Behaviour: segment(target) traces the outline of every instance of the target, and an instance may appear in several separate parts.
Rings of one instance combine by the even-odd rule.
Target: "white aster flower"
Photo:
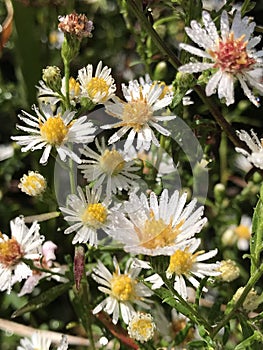
[[[262,62],[263,50],[256,52],[255,47],[261,40],[261,36],[252,37],[253,32],[256,24],[247,17],[241,18],[241,13],[237,10],[230,27],[227,11],[222,11],[220,26],[221,38],[219,35],[216,27],[208,12],[203,11],[203,20],[204,28],[195,20],[191,21],[191,28],[186,26],[185,30],[192,41],[199,45],[202,49],[186,44],[180,44],[181,48],[199,57],[205,58],[206,62],[190,63],[184,65],[179,68],[180,71],[190,73],[201,72],[210,69],[217,69],[210,79],[206,87],[206,95],[209,96],[218,91],[218,96],[220,99],[225,98],[227,106],[234,103],[234,80],[238,80],[245,94],[254,105],[259,106],[258,100],[253,94],[248,85],[255,89],[261,94],[263,94],[263,85],[259,82],[260,75],[255,73],[257,68],[262,67]],[[212,62],[206,61],[210,59]]]
[[[65,234],[69,234],[75,231],[76,234],[72,242],[73,244],[80,243],[88,243],[91,245],[97,246],[98,238],[98,231],[101,230],[108,233],[110,227],[113,219],[112,210],[109,209],[110,199],[108,198],[101,202],[100,201],[102,191],[101,187],[96,190],[90,190],[88,186],[86,186],[85,194],[79,186],[77,189],[77,194],[70,194],[67,199],[67,207],[60,207],[60,209],[65,216],[64,219],[71,224],[64,232]]]
[[[100,154],[97,153],[87,146],[86,146],[80,151],[83,155],[89,158],[88,160],[82,158],[82,163],[79,167],[82,171],[84,177],[88,182],[95,181],[93,188],[96,189],[106,183],[106,193],[107,197],[111,197],[111,193],[117,194],[117,190],[128,190],[131,188],[136,187],[136,182],[140,177],[133,173],[140,168],[136,166],[133,160],[128,160],[128,156],[120,150],[116,150],[114,147],[110,149],[105,146],[105,141],[103,138],[101,146],[96,138],[95,143]]]
[[[124,322],[128,324],[135,312],[133,304],[135,304],[148,310],[150,301],[144,298],[149,297],[154,293],[142,283],[137,280],[137,278],[141,270],[140,268],[131,267],[132,259],[129,259],[126,264],[125,270],[123,274],[120,271],[119,264],[114,256],[113,263],[116,271],[112,273],[103,265],[102,261],[98,261],[98,265],[94,268],[92,276],[96,282],[103,285],[97,288],[102,292],[110,295],[94,308],[93,315],[103,310],[112,316],[112,321],[115,325],[118,321],[120,312]]]
[[[232,225],[223,233],[222,237],[222,241],[224,245],[228,245],[231,246],[236,244],[239,250],[245,251],[249,249],[251,235],[252,233],[252,218],[246,215],[242,215],[240,221],[239,225]]]
[[[185,207],[187,195],[185,192],[181,197],[177,189],[169,199],[168,191],[165,189],[160,196],[159,201],[155,193],[151,192],[149,200],[144,194],[137,196],[134,192],[130,196],[129,201],[124,203],[124,211],[126,216],[119,217],[118,223],[111,229],[110,234],[116,240],[124,244],[124,250],[135,254],[156,255],[172,255],[177,248],[186,246],[189,239],[199,232],[207,221],[206,218],[202,218],[204,208],[201,206],[195,210],[196,202],[195,198]]]
[[[160,116],[162,115],[154,115],[156,111],[160,110],[166,107],[172,102],[173,94],[170,92],[166,93],[166,89],[162,83],[152,82],[153,83],[146,82],[141,78],[140,83],[136,80],[130,81],[128,85],[122,84],[123,95],[127,102],[125,102],[116,97],[113,98],[113,102],[107,102],[105,112],[116,118],[120,119],[120,121],[114,124],[104,125],[100,128],[105,129],[120,128],[117,132],[112,135],[109,140],[109,144],[115,143],[124,135],[129,132],[124,145],[124,150],[127,151],[132,144],[137,133],[137,149],[144,148],[142,149],[149,150],[152,141],[159,148],[159,143],[152,129],[153,128],[165,136],[169,136],[170,132],[157,123],[160,121],[168,121],[177,117],[173,115]]]
[[[106,66],[102,67],[102,63],[100,60],[93,76],[93,66],[90,64],[83,68],[78,71],[78,76],[77,80],[78,80],[80,84],[81,94],[82,97],[85,97],[92,101],[95,104],[104,103],[108,100],[113,97],[116,90],[116,87],[114,83],[114,80],[111,75],[111,69]]]
[[[51,241],[46,241],[42,247],[42,253],[41,257],[33,261],[35,267],[45,269],[50,271],[50,273],[37,270],[34,270],[33,274],[27,278],[21,290],[17,296],[22,296],[26,294],[32,293],[32,292],[41,279],[46,278],[50,279],[51,278],[59,282],[65,282],[68,280],[64,277],[60,276],[61,274],[65,274],[67,266],[62,266],[55,262],[56,258],[55,253],[57,246]],[[55,273],[59,273],[60,275],[58,275]]]
[[[37,196],[41,194],[45,191],[47,185],[46,180],[42,175],[37,172],[31,171],[29,171],[27,176],[25,173],[21,179],[20,178],[20,182],[18,185],[18,189],[19,187],[23,193],[24,191],[27,195],[32,196]]]
[[[36,332],[32,334],[31,338],[24,338],[20,340],[20,344],[17,348],[17,350],[49,350],[50,348],[51,342],[50,337],[49,337],[42,332],[38,331],[36,331]],[[57,350],[67,350],[68,348],[68,344],[66,336],[63,335],[61,341]]]
[[[250,153],[247,151],[239,147],[235,147],[236,151],[244,155],[249,162],[254,166],[260,169],[263,169],[263,150],[262,139],[259,140],[256,133],[252,130],[251,131],[251,137],[248,132],[244,130],[241,130],[236,132],[241,141],[245,142],[251,151]]]
[[[71,150],[68,144],[77,143],[88,143],[93,141],[95,128],[91,122],[87,122],[87,116],[83,116],[73,120],[75,112],[67,111],[62,114],[60,109],[58,109],[57,114],[54,116],[50,105],[42,104],[40,110],[34,106],[33,108],[36,114],[36,117],[24,111],[18,117],[28,126],[17,125],[17,128],[31,134],[27,136],[16,136],[10,137],[22,146],[22,153],[32,149],[32,151],[44,148],[43,154],[40,160],[40,164],[46,164],[48,160],[52,147],[55,147],[62,161],[65,161],[67,156],[71,158],[79,164],[81,161],[77,154]]]
[[[4,234],[0,233],[0,291],[4,291],[7,290],[7,293],[10,294],[12,285],[17,282],[20,282],[32,275],[32,271],[30,268],[22,259],[27,259],[32,260],[39,259],[41,254],[41,247],[44,237],[39,235],[39,226],[37,222],[33,223],[29,229],[25,224],[23,218],[18,217],[10,222],[11,232],[11,238]]]
[[[146,342],[151,339],[153,338],[155,330],[156,330],[156,324],[155,324],[152,316],[148,313],[137,312],[137,313],[133,315],[131,319],[127,328],[129,336],[134,339],[142,343]]]
[[[213,257],[217,254],[217,249],[212,250],[206,253],[202,251],[195,252],[200,244],[202,240],[193,238],[184,249],[179,249],[174,252],[170,257],[170,262],[168,267],[166,271],[166,277],[170,279],[175,275],[174,282],[174,289],[186,300],[188,296],[188,293],[186,283],[186,279],[195,287],[193,288],[198,288],[200,283],[197,278],[201,279],[207,276],[217,276],[221,274],[220,270],[219,272],[220,263],[214,263],[210,264],[202,262]],[[153,275],[148,277],[145,280],[153,284],[152,289],[156,289],[161,287],[164,283],[162,279],[157,273]],[[207,289],[205,288],[202,290],[207,291]]]

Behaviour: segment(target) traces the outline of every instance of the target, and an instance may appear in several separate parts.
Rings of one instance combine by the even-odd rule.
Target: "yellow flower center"
[[[174,274],[180,275],[184,274],[188,274],[191,271],[193,263],[195,262],[197,255],[199,255],[203,253],[203,251],[200,251],[194,254],[188,252],[188,248],[184,249],[186,250],[177,250],[170,258],[170,263],[167,270],[167,274],[171,275]]]
[[[244,35],[234,40],[234,34],[235,33],[231,32],[226,40],[224,41],[220,39],[218,45],[218,49],[214,51],[209,49],[208,53],[215,59],[215,63],[214,67],[222,69],[224,71],[231,73],[237,73],[243,70],[248,68],[252,65],[256,63],[255,59],[248,56],[247,48],[247,41],[244,41],[245,35]]]
[[[46,182],[45,178],[41,175],[32,171],[30,171],[28,176],[24,174],[21,180],[21,182],[18,186],[21,190],[22,191],[31,196],[36,196],[40,194],[45,190],[46,186]]]
[[[101,203],[90,203],[92,204],[88,204],[88,205],[81,217],[83,224],[86,225],[90,226],[97,229],[98,228],[102,227],[102,226],[105,222],[107,218],[107,208]]]
[[[80,92],[80,85],[72,76],[69,80],[69,89],[70,93],[74,96],[79,96]]]
[[[136,282],[127,275],[126,274],[122,274],[120,275],[116,273],[114,273],[111,282],[111,288],[112,294],[117,300],[122,301],[126,301],[131,300],[134,298],[135,294],[134,289],[134,285]]]
[[[95,98],[96,94],[103,95],[105,96],[101,99],[101,102],[103,102],[107,100],[107,98],[109,91],[109,87],[105,79],[97,77],[93,77],[87,84],[86,87],[88,94],[90,98],[91,99]]]
[[[249,227],[244,225],[240,225],[236,227],[234,231],[235,231],[236,235],[240,238],[243,238],[249,240],[251,235],[251,232]]]
[[[53,145],[61,145],[65,139],[66,136],[71,125],[66,126],[63,120],[60,116],[54,116],[56,117],[51,117],[47,119],[47,120],[43,125],[40,121],[40,131],[42,138],[50,144]]]
[[[127,103],[125,103],[123,113],[123,121],[120,125],[132,127],[137,133],[152,117],[153,113],[151,109],[151,108],[146,100],[141,98],[137,100],[133,100]]]
[[[17,264],[17,263],[23,256],[22,250],[20,245],[15,238],[11,238],[10,240],[4,241],[0,243],[0,264],[2,264],[8,267],[12,266]]]
[[[115,150],[105,150],[103,154],[100,158],[99,162],[102,169],[107,175],[117,175],[123,170],[125,163],[123,156],[117,151]]]
[[[128,328],[128,332],[131,338],[135,339],[143,343],[143,342],[147,341],[153,337],[156,326],[150,314],[146,314],[140,313],[136,315],[135,315],[131,321],[130,322]]]
[[[135,230],[140,240],[140,245],[148,249],[152,249],[165,247],[173,244],[177,236],[180,232],[180,229],[183,224],[183,221],[180,222],[173,228],[172,223],[166,224],[162,218],[157,220],[156,220],[152,211],[150,213],[150,219],[146,220],[142,229],[135,226]]]

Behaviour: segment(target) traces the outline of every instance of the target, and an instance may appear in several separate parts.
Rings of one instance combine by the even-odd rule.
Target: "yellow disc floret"
[[[143,99],[139,99],[137,100],[133,100],[129,102],[124,105],[123,114],[123,118],[122,116],[123,121],[121,124],[124,126],[129,126],[133,128],[136,132],[140,131],[148,121],[152,118],[153,114],[153,112],[147,101]]]
[[[110,283],[111,283],[111,288],[112,294],[117,300],[122,301],[126,301],[131,300],[134,298],[135,294],[134,290],[134,286],[136,282],[130,277],[126,274],[120,274],[114,273]]]
[[[50,144],[54,146],[59,146],[64,142],[66,137],[68,133],[68,131],[71,125],[66,126],[62,118],[58,115],[59,116],[49,117],[46,122],[42,124],[41,121],[39,125],[40,127],[40,131],[42,138]]]
[[[86,87],[88,94],[91,100],[97,96],[98,95],[104,97],[101,99],[101,103],[102,102],[106,101],[109,93],[109,86],[105,80],[105,79],[97,77],[94,77],[90,79],[91,80],[87,83]]]
[[[94,228],[100,228],[105,222],[107,218],[107,208],[101,203],[92,203],[87,205],[87,207],[83,213],[81,218],[84,225],[86,225],[90,226]]]
[[[234,231],[235,233],[238,237],[239,238],[241,238],[249,240],[251,235],[251,232],[249,227],[244,225],[240,225],[236,227]]]
[[[106,174],[111,176],[113,175],[117,175],[123,170],[125,163],[123,156],[117,151],[115,150],[105,150],[103,154],[100,158],[99,162],[102,169]]]
[[[134,315],[130,322],[128,326],[128,332],[130,337],[142,343],[147,341],[151,339],[153,337],[156,326],[151,315],[139,312],[138,313]]]
[[[20,245],[15,238],[12,238],[5,241],[0,242],[0,264],[2,264],[7,267],[11,266],[16,265],[19,260],[23,257],[23,253]]]
[[[169,224],[165,223],[163,219],[155,219],[153,212],[151,210],[150,214],[150,218],[145,221],[144,225],[141,229],[135,226],[135,230],[140,240],[142,246],[149,249],[153,249],[163,247],[169,246],[173,244],[177,236],[180,232],[180,229],[183,224],[183,220],[173,227],[171,221]]]

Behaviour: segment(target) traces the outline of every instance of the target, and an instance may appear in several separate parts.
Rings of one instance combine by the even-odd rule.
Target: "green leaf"
[[[11,317],[14,318],[22,315],[25,313],[34,311],[39,309],[49,304],[61,295],[68,291],[72,285],[73,284],[68,282],[68,283],[58,285],[44,292],[36,297],[32,299],[24,306],[14,312]]]
[[[251,275],[258,269],[261,263],[260,258],[260,254],[262,250],[263,232],[263,186],[262,184],[260,191],[260,196],[255,209],[252,221],[252,236],[250,241],[251,263]]]

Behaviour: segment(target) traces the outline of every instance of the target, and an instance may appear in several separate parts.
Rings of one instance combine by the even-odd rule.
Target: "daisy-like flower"
[[[95,152],[86,145],[81,151],[83,155],[89,158],[88,160],[82,159],[82,163],[79,167],[82,171],[84,177],[88,182],[95,181],[94,188],[95,189],[106,183],[106,194],[109,198],[112,193],[116,194],[118,190],[128,190],[131,188],[136,187],[136,182],[140,177],[133,173],[140,169],[135,165],[133,160],[127,160],[127,156],[121,151],[117,150],[114,148],[110,149],[105,146],[105,141],[103,138],[101,145],[97,139],[95,141],[99,154]]]
[[[137,312],[137,313],[133,315],[131,319],[127,328],[129,336],[134,339],[142,343],[146,342],[153,338],[155,330],[156,330],[156,325],[151,314],[139,312]]]
[[[17,348],[17,350],[48,350],[50,349],[51,341],[49,337],[43,333],[39,331],[36,332],[31,335],[31,338],[24,338],[20,340],[20,344]],[[68,344],[67,337],[63,335],[57,350],[67,350],[68,348]]]
[[[111,273],[103,264],[100,260],[91,277],[98,283],[103,285],[97,288],[102,292],[109,295],[109,296],[94,308],[93,315],[103,310],[110,315],[112,314],[112,321],[115,325],[118,321],[120,313],[124,322],[128,324],[135,312],[133,304],[137,304],[141,308],[149,309],[150,300],[145,299],[154,293],[142,283],[137,280],[137,278],[141,270],[142,269],[131,266],[133,259],[129,259],[126,264],[125,270],[123,274],[121,273],[119,265],[115,257],[114,256],[113,261],[115,272]]]
[[[166,278],[171,279],[175,274],[174,285],[174,289],[186,300],[188,296],[186,281],[187,280],[196,288],[198,288],[200,283],[196,278],[202,279],[206,276],[217,276],[221,274],[220,270],[219,272],[220,264],[218,263],[212,263],[210,264],[202,262],[213,257],[217,254],[217,249],[212,250],[206,253],[203,251],[196,251],[200,244],[202,240],[193,238],[189,243],[184,249],[179,249],[174,252],[170,257],[169,265],[166,271]],[[145,279],[153,284],[152,289],[160,288],[163,283],[164,283],[162,279],[157,273]],[[203,291],[207,291],[205,287]]]
[[[66,111],[65,113],[61,114],[61,110],[59,108],[56,115],[54,115],[50,105],[42,104],[41,110],[33,106],[36,116],[35,116],[23,111],[21,115],[17,116],[28,126],[17,125],[17,128],[30,134],[31,135],[19,136],[12,136],[11,138],[23,147],[21,149],[22,152],[38,150],[44,148],[43,154],[40,160],[40,164],[46,164],[48,160],[52,147],[56,148],[58,154],[62,161],[65,161],[67,156],[71,158],[79,164],[81,161],[77,154],[68,147],[68,144],[77,143],[88,143],[93,141],[94,137],[95,128],[91,122],[87,122],[87,116],[83,116],[75,120],[74,119],[75,112]]]
[[[10,222],[11,230],[11,238],[4,234],[0,233],[0,291],[4,291],[7,290],[7,293],[10,294],[12,286],[15,282],[20,282],[32,275],[32,271],[28,265],[22,260],[25,259],[33,260],[41,258],[41,248],[44,237],[39,235],[39,225],[35,221],[29,229],[25,224],[23,218],[18,217]]]
[[[160,116],[154,115],[155,112],[168,106],[172,101],[173,95],[171,91],[166,92],[165,86],[161,83],[145,81],[141,79],[139,83],[137,80],[130,81],[128,85],[122,84],[123,95],[127,102],[125,102],[116,97],[113,98],[113,102],[109,102],[105,105],[106,109],[106,113],[116,118],[120,119],[120,121],[114,124],[104,125],[100,127],[104,129],[120,128],[117,132],[113,134],[109,140],[109,144],[115,143],[124,135],[129,132],[124,145],[124,150],[127,151],[132,144],[137,133],[137,149],[144,148],[142,149],[149,150],[152,141],[159,148],[159,143],[152,129],[153,128],[165,136],[169,136],[170,132],[157,123],[160,121],[168,121],[177,117],[173,115]]]
[[[154,256],[157,255],[172,255],[177,248],[186,246],[189,239],[199,232],[207,221],[206,218],[202,218],[204,208],[201,206],[195,210],[196,202],[195,198],[185,207],[187,194],[179,195],[179,191],[175,191],[170,198],[166,189],[162,193],[159,200],[154,192],[151,192],[149,201],[145,194],[141,194],[139,198],[135,193],[131,194],[129,200],[124,205],[124,211],[126,215],[119,218],[118,225],[114,225],[109,234],[115,239],[125,245],[123,250],[136,254],[142,254]]]
[[[203,11],[202,19],[203,19],[204,28],[198,23],[195,20],[191,21],[191,28],[187,27],[184,29],[192,41],[199,45],[202,49],[186,44],[180,44],[181,48],[195,55],[213,61],[209,62],[188,63],[182,66],[178,69],[182,72],[192,73],[204,71],[208,69],[215,69],[216,71],[212,76],[206,86],[206,95],[209,96],[213,94],[218,90],[218,96],[220,99],[225,98],[226,105],[234,104],[234,80],[238,80],[245,94],[254,105],[259,106],[259,102],[248,86],[254,87],[260,94],[263,94],[263,86],[259,81],[259,75],[257,69],[262,66],[262,62],[263,50],[256,52],[255,47],[261,40],[261,36],[252,37],[253,32],[256,24],[247,17],[241,18],[241,13],[237,10],[230,27],[228,15],[226,11],[222,11],[220,26],[221,37],[219,36],[215,25],[208,12]]]
[[[250,163],[254,166],[260,169],[263,169],[263,148],[262,139],[259,140],[256,133],[252,130],[251,131],[251,136],[247,131],[243,130],[241,130],[236,132],[241,141],[245,142],[251,151],[250,153],[242,148],[238,147],[234,149],[239,153],[243,154]]]
[[[79,81],[80,85],[81,92],[81,96],[90,100],[94,104],[104,103],[114,96],[116,89],[116,85],[114,84],[114,80],[111,75],[111,69],[106,66],[102,67],[102,61],[100,61],[97,66],[93,77],[93,68],[92,63],[83,68],[78,71],[78,76],[77,81]]]
[[[28,175],[24,174],[22,178],[21,177],[20,182],[18,185],[18,189],[19,187],[23,193],[24,191],[27,195],[32,196],[37,196],[44,192],[46,188],[46,181],[44,177],[40,174],[38,172],[30,171],[29,170]]]
[[[241,218],[239,225],[232,225],[223,233],[222,237],[222,241],[224,245],[228,245],[231,246],[236,244],[238,249],[244,251],[248,250],[249,248],[250,240],[252,232],[252,218],[246,215],[242,215]]]
[[[22,296],[26,294],[32,293],[33,290],[40,280],[44,278],[48,278],[48,279],[52,278],[59,282],[65,282],[68,280],[61,276],[59,276],[62,274],[64,274],[67,268],[66,266],[62,266],[55,262],[56,258],[55,253],[57,246],[51,241],[46,241],[42,247],[42,252],[41,257],[34,261],[34,265],[39,268],[44,268],[42,269],[50,270],[51,273],[34,270],[33,274],[27,278],[21,290],[17,296]],[[56,275],[56,273],[59,273],[59,275]]]
[[[104,232],[108,233],[110,227],[113,219],[112,210],[109,209],[110,199],[108,198],[101,202],[100,201],[102,189],[101,187],[96,190],[90,190],[88,186],[86,186],[85,194],[79,186],[77,189],[78,195],[74,194],[70,194],[67,199],[67,207],[60,207],[60,209],[65,216],[64,219],[73,224],[64,231],[65,234],[69,234],[75,231],[76,234],[72,242],[73,244],[80,243],[88,243],[91,245],[97,246],[98,239],[97,235],[99,230],[103,230]]]

